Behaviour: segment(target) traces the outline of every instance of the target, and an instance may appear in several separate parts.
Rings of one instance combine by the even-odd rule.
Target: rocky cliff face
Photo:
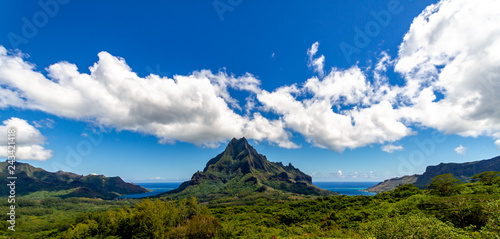
[[[426,188],[430,184],[433,177],[444,174],[451,173],[457,178],[464,182],[468,182],[473,175],[481,173],[487,171],[500,171],[500,156],[490,159],[472,162],[464,163],[442,163],[438,165],[432,166],[428,166],[423,174],[419,176],[417,180],[414,185],[420,188]]]

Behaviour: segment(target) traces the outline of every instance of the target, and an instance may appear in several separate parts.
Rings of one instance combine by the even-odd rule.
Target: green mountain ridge
[[[379,193],[389,191],[394,189],[398,186],[405,184],[412,184],[424,190],[431,182],[433,177],[444,174],[450,173],[463,182],[469,182],[471,177],[477,174],[488,171],[500,171],[500,156],[498,156],[493,158],[471,162],[461,163],[441,163],[438,165],[428,166],[423,174],[399,177],[386,180],[370,188],[366,189],[366,191]]]
[[[193,196],[203,201],[217,200],[224,198],[231,200],[249,196],[259,197],[265,195],[272,195],[284,197],[290,197],[295,194],[300,195],[308,195],[317,196],[336,195],[336,193],[319,188],[312,184],[312,178],[290,164],[285,167],[281,162],[277,163],[268,161],[265,156],[260,154],[249,144],[245,138],[237,139],[233,138],[229,143],[224,151],[208,161],[204,169],[193,174],[191,180],[184,182],[176,189],[159,195],[159,197],[166,198],[183,198]]]
[[[377,193],[390,191],[401,185],[408,184],[414,184],[417,180],[419,176],[420,175],[412,175],[408,176],[404,176],[395,178],[388,179],[369,188],[363,191],[365,191]]]
[[[8,176],[16,176],[16,196],[25,196],[29,197],[35,195],[54,195],[61,198],[76,197],[82,197],[108,199],[113,199],[122,195],[148,192],[148,190],[140,186],[133,184],[124,182],[120,177],[106,177],[102,175],[89,175],[85,176],[63,171],[53,172],[46,171],[40,168],[34,167],[27,163],[15,162],[15,168],[16,175],[9,175],[8,168],[9,163],[5,162],[0,162],[1,171],[0,172],[0,182],[7,184],[9,183]],[[6,190],[0,190],[0,196],[8,196],[9,192]]]

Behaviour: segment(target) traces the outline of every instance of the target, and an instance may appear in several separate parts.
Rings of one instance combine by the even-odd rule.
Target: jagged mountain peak
[[[203,172],[211,171],[232,173],[239,172],[248,173],[255,169],[265,170],[266,171],[270,170],[269,166],[270,162],[267,161],[266,157],[260,154],[249,144],[245,137],[239,139],[233,138],[228,144],[223,152],[212,159],[207,163],[205,168],[204,168]]]
[[[245,137],[240,138],[242,139],[238,139],[234,138],[230,141],[225,150],[225,152],[231,153],[233,156],[237,156],[241,154],[244,154],[241,156],[247,155],[251,155],[253,156],[258,155],[257,151],[249,144]]]
[[[259,193],[277,191],[284,193],[294,193],[312,195],[331,195],[336,193],[320,189],[313,185],[310,177],[291,165],[285,166],[281,163],[276,163],[268,161],[264,155],[258,153],[248,142],[245,138],[236,139],[234,137],[228,144],[223,152],[208,161],[203,171],[196,172],[189,181],[184,182],[178,189],[165,193],[165,196],[175,198],[193,196],[205,199],[216,197],[216,195],[223,196],[239,195],[242,196],[252,192]]]

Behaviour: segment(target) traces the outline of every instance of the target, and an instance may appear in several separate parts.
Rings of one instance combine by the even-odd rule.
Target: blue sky
[[[494,54],[499,48],[497,1],[486,0],[481,4],[469,3],[465,0],[435,1],[388,0],[384,1],[224,1],[95,1],[44,0],[37,1],[2,1],[0,8],[0,133],[11,127],[18,127],[18,159],[49,171],[64,170],[86,175],[94,173],[121,177],[128,181],[180,181],[189,179],[196,170],[202,170],[207,161],[222,151],[232,137],[247,137],[257,150],[271,161],[290,163],[312,176],[314,181],[380,181],[392,177],[424,172],[426,166],[447,162],[466,162],[497,156],[500,145],[500,111],[496,106],[500,99],[494,92],[500,89],[499,57]]]

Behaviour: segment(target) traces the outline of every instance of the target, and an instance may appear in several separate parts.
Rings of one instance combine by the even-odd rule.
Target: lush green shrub
[[[215,218],[208,217],[202,214],[206,213],[206,208],[200,205],[195,198],[182,200],[178,203],[174,201],[153,200],[145,199],[136,205],[134,209],[108,211],[85,214],[77,219],[77,224],[64,234],[62,238],[86,238],[97,237],[102,238],[116,236],[122,238],[168,238],[169,233],[177,233],[178,236],[185,235],[185,238],[212,238],[220,227],[220,225]],[[175,228],[174,232],[170,232]]]
[[[485,211],[488,217],[488,220],[486,224],[482,229],[482,232],[486,234],[497,235],[497,239],[500,234],[500,200],[495,200],[497,201],[490,202],[485,205]]]
[[[474,175],[471,179],[473,180],[471,181],[477,181],[485,185],[491,185],[500,183],[500,172],[494,171],[486,171],[488,172],[483,172],[479,174]]]
[[[206,239],[212,238],[216,236],[222,228],[221,225],[216,218],[205,215],[198,215],[187,221],[187,223],[181,226],[176,227],[171,230],[166,234],[166,238],[179,239],[187,238]]]
[[[418,213],[422,208],[423,205],[428,202],[431,198],[432,197],[428,195],[418,194],[419,195],[414,195],[407,198],[407,199],[396,202],[394,206],[394,210],[396,214],[402,215],[414,213]]]
[[[79,239],[90,238],[96,235],[98,235],[99,229],[98,231],[99,223],[94,220],[89,220],[84,224],[82,223],[78,224],[66,233],[64,238],[71,239]]]
[[[466,227],[470,227],[478,229],[485,225],[488,219],[483,207],[486,202],[483,202],[484,198],[479,198],[467,196],[456,196],[452,197],[444,197],[434,198],[426,203],[423,209],[427,212],[432,214],[440,220],[452,223],[457,227],[465,228]]]
[[[366,231],[367,235],[377,238],[424,238],[435,239],[444,238],[448,239],[459,238],[471,238],[466,236],[464,231],[454,228],[451,224],[445,223],[433,217],[426,217],[422,215],[406,215],[404,216],[400,216],[389,218],[384,218],[366,223],[361,226],[362,230]]]
[[[458,194],[463,195],[473,194],[477,193],[477,190],[473,190],[478,186],[472,183],[468,183],[466,184],[462,184],[457,187]]]
[[[435,194],[442,196],[449,196],[454,194],[459,191],[458,190],[458,184],[460,184],[460,180],[459,180],[452,175],[454,174],[449,173],[447,174],[439,175],[433,178],[432,177],[432,182],[429,184],[428,188]]]

